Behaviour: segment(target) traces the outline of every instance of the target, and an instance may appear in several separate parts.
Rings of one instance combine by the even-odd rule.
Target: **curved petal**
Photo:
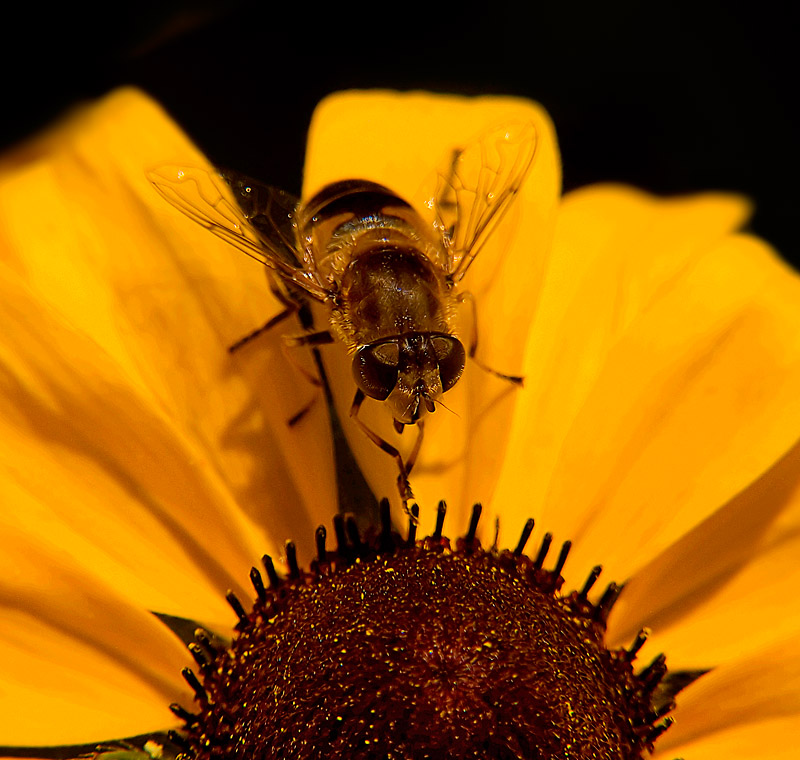
[[[796,739],[800,730],[800,714],[787,717],[761,721],[716,732],[683,744],[679,748],[661,750],[659,745],[652,755],[653,760],[673,760],[678,755],[686,760],[719,760],[720,758],[749,760],[754,757],[760,760],[794,760],[797,754]],[[662,745],[665,740],[660,740],[658,744]]]
[[[796,733],[800,723],[800,637],[796,635],[756,653],[726,664],[698,679],[682,693],[675,714],[676,724],[658,741],[658,756],[663,758],[679,755],[689,760],[705,757],[712,746],[719,748],[731,745],[734,736],[743,742],[742,747],[757,747],[758,737],[764,742],[763,753],[760,748],[753,754],[738,750],[735,757],[784,758],[779,741],[796,749]],[[771,736],[770,729],[779,732]],[[717,752],[717,756],[732,756]]]
[[[704,669],[753,654],[789,636],[800,636],[800,561],[800,442],[780,462],[754,484],[675,543],[633,577],[612,615],[608,635],[613,645],[625,644],[645,624],[654,632],[647,647],[668,653],[668,667],[679,669]]]
[[[3,525],[3,534],[7,544],[0,554],[0,632],[4,660],[0,690],[0,745],[38,745],[83,743],[163,729],[177,722],[166,706],[179,699],[189,705],[192,697],[180,676],[180,666],[187,663],[187,654],[181,643],[151,614],[131,605],[119,586],[127,579],[110,577],[105,582],[86,572],[70,555],[70,547],[61,546],[55,538],[43,538]]]
[[[306,197],[330,182],[347,178],[365,178],[384,184],[406,199],[415,200],[422,214],[438,171],[446,174],[454,150],[469,144],[497,125],[525,121],[536,126],[537,144],[535,163],[514,206],[496,232],[493,247],[483,250],[461,285],[463,290],[474,291],[476,297],[480,358],[491,367],[506,373],[518,372],[541,278],[544,251],[549,247],[560,184],[560,169],[555,136],[549,118],[538,105],[521,99],[502,97],[469,98],[418,93],[353,92],[331,95],[316,109],[309,137],[304,188]],[[514,388],[469,362],[464,376],[445,399],[447,407],[426,420],[425,440],[411,482],[422,507],[422,530],[433,529],[436,501],[446,497],[456,520],[465,523],[464,511],[473,501],[490,499],[502,459],[508,426],[516,399]],[[397,472],[393,462],[349,423],[345,425],[348,438],[375,494],[395,496]],[[340,415],[345,419],[355,390],[347,356],[333,347],[326,355]],[[411,429],[401,440],[392,429],[390,414],[369,400],[363,407],[362,418],[385,439],[408,453],[416,433]],[[471,329],[469,308],[463,307],[458,334],[466,341]]]
[[[135,382],[88,337],[69,325],[38,299],[5,267],[0,265],[0,318],[6,328],[0,342],[0,449],[0,488],[6,508],[0,520],[0,545],[10,550],[15,529],[50,538],[63,547],[88,573],[115,580],[134,606],[199,619],[226,616],[223,596],[227,588],[239,588],[261,547],[261,533],[239,510],[226,483],[205,456],[205,452],[155,404],[148,389]]]
[[[563,203],[537,315],[526,353],[526,375],[537,378],[522,392],[496,502],[506,515],[520,497],[520,482],[525,484],[523,508],[538,516],[547,529],[576,543],[567,571],[577,584],[600,558],[615,578],[623,580],[763,473],[794,444],[800,424],[800,281],[762,241],[732,233],[742,222],[748,207],[738,199],[717,195],[663,201],[626,188],[602,186],[573,193]]]
[[[259,267],[163,202],[147,180],[144,171],[167,162],[211,167],[157,106],[136,90],[123,90],[88,108],[0,162],[0,256],[20,277],[5,276],[3,305],[16,326],[0,337],[7,375],[16,395],[7,421],[28,439],[19,448],[42,463],[52,457],[54,438],[62,461],[54,465],[53,492],[71,479],[74,499],[93,490],[92,478],[104,472],[105,493],[83,500],[113,513],[121,532],[131,526],[144,554],[172,556],[160,540],[188,534],[200,555],[217,557],[228,575],[239,578],[263,550],[275,550],[286,536],[295,536],[311,552],[314,526],[329,517],[334,505],[332,453],[324,404],[319,404],[292,430],[285,422],[316,393],[285,359],[277,333],[231,358],[225,349],[278,310]],[[232,529],[241,536],[234,552],[220,551],[219,540]],[[147,514],[155,506],[162,533],[152,531]],[[49,505],[62,522],[63,506]],[[31,293],[16,293],[22,283]],[[39,315],[47,303],[51,315]]]

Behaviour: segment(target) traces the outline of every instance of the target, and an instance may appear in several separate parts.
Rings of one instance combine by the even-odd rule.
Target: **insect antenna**
[[[435,402],[436,405],[440,406],[455,416],[460,418],[460,415],[451,408],[440,399]],[[424,396],[427,408],[428,401],[433,406],[434,402],[426,393]],[[428,407],[428,411],[433,411],[433,410]]]

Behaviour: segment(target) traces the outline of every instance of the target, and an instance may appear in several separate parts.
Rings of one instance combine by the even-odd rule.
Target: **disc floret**
[[[173,737],[184,747],[186,760],[285,758],[498,758],[611,758],[622,760],[641,758],[668,725],[671,702],[657,704],[655,693],[667,671],[663,655],[635,674],[634,662],[647,637],[643,630],[628,649],[607,649],[603,643],[607,618],[623,587],[612,582],[594,603],[588,598],[602,570],[595,566],[581,589],[562,594],[562,572],[571,544],[563,543],[553,567],[544,568],[553,537],[546,533],[533,557],[523,553],[534,524],[529,519],[515,550],[483,549],[476,535],[481,506],[475,505],[466,535],[452,542],[442,534],[446,506],[440,504],[435,532],[421,540],[416,538],[416,507],[405,539],[391,527],[387,502],[382,503],[382,528],[360,533],[353,518],[339,516],[334,520],[335,548],[328,548],[325,528],[316,529],[316,557],[307,571],[299,566],[293,544],[286,544],[287,577],[279,576],[270,557],[262,558],[267,581],[256,568],[250,573],[256,596],[251,612],[233,595],[227,597],[240,619],[231,645],[216,646],[207,632],[199,630],[191,647],[199,671],[183,671],[200,708],[194,712],[172,706],[185,727]]]

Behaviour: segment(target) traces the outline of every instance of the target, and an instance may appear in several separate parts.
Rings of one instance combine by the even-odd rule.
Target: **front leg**
[[[399,471],[397,482],[400,496],[404,509],[409,513],[408,502],[414,498],[408,478],[409,469],[404,461],[400,452],[393,446],[365,424],[358,416],[362,404],[365,398],[364,392],[358,389],[355,394],[350,410],[350,416],[366,436],[377,446],[395,460]],[[413,457],[415,458],[419,446],[415,446]],[[413,458],[411,464],[413,465]]]
[[[405,463],[406,474],[410,475],[421,448],[424,436],[424,419],[420,419],[414,424],[417,428],[417,437],[413,448],[408,458]]]

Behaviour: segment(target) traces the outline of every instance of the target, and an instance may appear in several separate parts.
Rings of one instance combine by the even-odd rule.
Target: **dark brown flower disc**
[[[652,725],[662,716],[652,708],[652,694],[665,672],[663,657],[639,675],[633,673],[634,650],[608,650],[603,643],[605,619],[620,589],[613,584],[595,605],[586,599],[599,567],[579,593],[559,594],[567,544],[553,570],[542,568],[547,546],[533,560],[518,551],[485,551],[473,537],[478,511],[468,534],[453,547],[439,532],[419,542],[402,540],[387,528],[367,541],[341,521],[337,522],[338,550],[328,553],[318,531],[319,555],[310,572],[300,571],[290,551],[290,578],[278,581],[267,561],[272,584],[265,589],[258,574],[253,575],[258,597],[250,614],[233,602],[241,617],[238,635],[227,650],[213,650],[205,639],[208,662],[201,658],[200,677],[192,681],[201,707],[198,715],[182,712],[187,724],[183,736],[187,756],[202,760],[281,758],[318,759],[526,758],[535,760],[601,758],[620,760],[642,757],[666,724]]]

